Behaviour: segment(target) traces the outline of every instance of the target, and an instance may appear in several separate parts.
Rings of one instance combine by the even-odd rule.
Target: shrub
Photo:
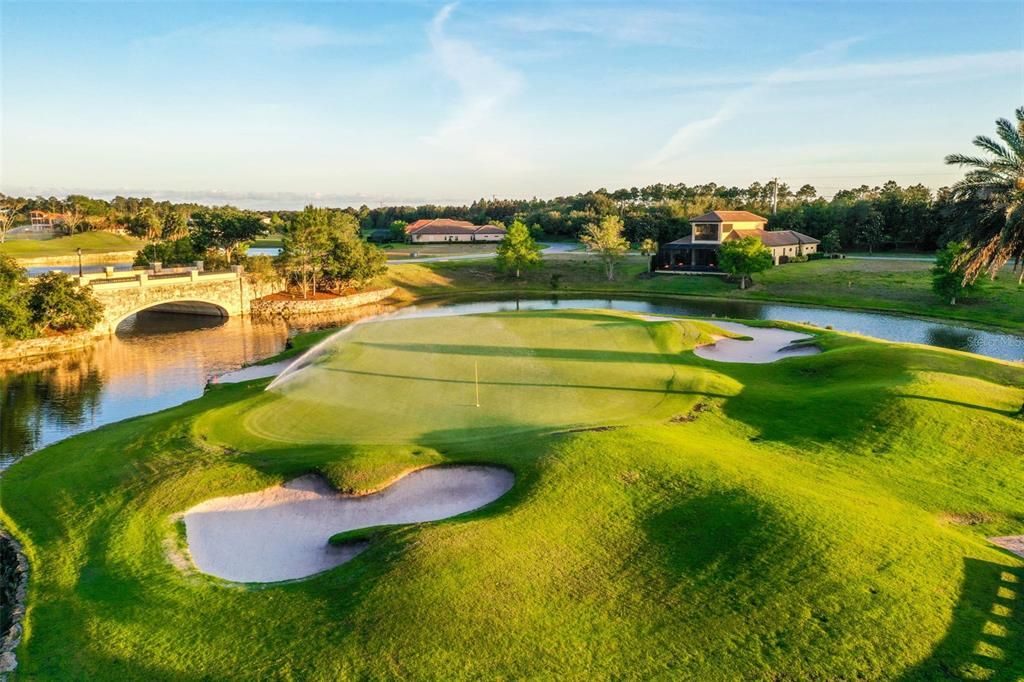
[[[55,331],[68,331],[91,328],[99,322],[102,316],[102,305],[95,298],[89,288],[79,288],[68,275],[58,272],[52,272],[40,276],[32,287],[28,302],[33,322],[41,327],[48,328]]]

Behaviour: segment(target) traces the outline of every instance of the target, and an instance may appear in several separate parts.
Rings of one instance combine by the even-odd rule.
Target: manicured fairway
[[[134,238],[108,232],[94,231],[80,233],[75,235],[45,240],[9,240],[0,246],[0,253],[16,258],[26,258],[70,256],[76,255],[76,249],[81,248],[84,254],[99,254],[111,252],[121,252],[137,250],[145,246],[146,242]]]
[[[987,544],[985,537],[1024,533],[1024,420],[1016,415],[1024,398],[1024,368],[945,351],[881,343],[823,331],[817,338],[822,354],[758,365],[717,363],[689,352],[712,329],[692,322],[652,321],[610,311],[510,313],[365,324],[340,337],[311,367],[267,393],[267,380],[216,387],[198,401],[68,440],[18,462],[3,478],[3,519],[24,541],[34,565],[28,637],[18,654],[26,677],[99,679],[582,678],[1019,680],[1024,675],[1024,561]],[[486,508],[452,520],[381,530],[357,559],[307,580],[257,587],[224,583],[188,568],[184,540],[173,516],[206,499],[260,489],[317,470],[344,491],[376,489],[411,468],[445,462],[496,463],[516,472],[514,489]],[[474,367],[479,367],[481,408],[475,406]]]

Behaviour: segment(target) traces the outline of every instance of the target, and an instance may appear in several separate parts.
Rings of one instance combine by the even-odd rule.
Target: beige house
[[[653,266],[655,270],[674,271],[718,272],[718,248],[726,241],[751,237],[759,239],[771,252],[775,266],[785,263],[795,256],[806,256],[817,253],[819,240],[792,230],[769,231],[764,229],[768,219],[746,211],[713,211],[690,219],[692,234],[664,245],[660,249]]]
[[[405,229],[407,237],[412,243],[460,242],[500,242],[504,237],[507,231],[502,228],[492,225],[479,226],[467,221],[441,218],[437,219],[422,219],[409,224]]]

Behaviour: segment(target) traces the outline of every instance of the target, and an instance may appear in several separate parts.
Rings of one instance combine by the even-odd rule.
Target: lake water
[[[316,318],[291,323],[254,321],[247,319],[143,313],[124,322],[116,335],[101,341],[92,348],[44,359],[30,359],[0,366],[0,470],[33,450],[61,439],[112,422],[170,407],[200,396],[211,378],[280,352],[291,333],[347,323],[361,315],[387,311],[387,307],[374,307],[334,318]],[[890,315],[776,304],[701,300],[686,301],[571,298],[560,300],[485,301],[453,304],[437,303],[402,309],[396,316],[430,316],[513,310],[607,308],[645,313],[805,322],[894,341],[920,343],[968,351],[1006,360],[1024,360],[1024,337]]]

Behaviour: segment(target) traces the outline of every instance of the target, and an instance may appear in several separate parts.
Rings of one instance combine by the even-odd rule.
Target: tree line
[[[622,220],[625,238],[635,245],[648,240],[661,244],[689,234],[691,217],[713,210],[748,210],[768,217],[768,230],[793,229],[820,239],[834,232],[840,249],[891,249],[933,251],[961,235],[964,226],[951,189],[944,188],[935,193],[919,183],[904,187],[893,181],[872,187],[865,185],[839,191],[830,199],[823,198],[811,184],[796,189],[776,181],[756,182],[745,188],[719,185],[658,184],[613,190],[599,189],[553,199],[480,199],[467,205],[437,205],[368,207],[333,209],[354,218],[360,231],[378,241],[402,239],[401,227],[416,220],[442,217],[508,226],[517,219],[531,228],[535,236],[578,239],[588,227],[611,215]],[[147,240],[171,241],[197,233],[210,234],[206,224],[219,215],[235,210],[234,223],[242,214],[253,217],[252,231],[278,231],[295,218],[299,211],[243,211],[230,207],[212,208],[186,203],[155,202],[151,199],[116,197],[109,201],[74,195],[65,198],[5,198],[5,205],[14,207],[25,222],[28,211],[37,208],[65,213],[73,224],[69,231],[88,229],[117,229]],[[226,242],[213,239],[213,245],[223,249]],[[198,251],[211,244],[197,244]]]

